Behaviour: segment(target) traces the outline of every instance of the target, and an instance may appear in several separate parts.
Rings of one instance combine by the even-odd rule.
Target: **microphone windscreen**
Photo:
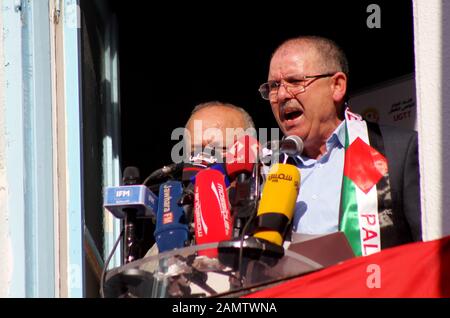
[[[133,166],[129,166],[125,168],[123,175],[123,184],[126,185],[135,185],[140,183],[140,173],[138,168]]]
[[[255,232],[254,237],[260,238],[281,246],[283,242],[283,238],[286,230],[294,214],[297,197],[299,192],[300,176],[299,170],[295,166],[288,164],[274,164],[271,168],[268,174],[262,193],[260,202],[257,213],[257,228]]]
[[[208,169],[199,172],[196,177],[194,195],[194,214],[195,234],[196,244],[203,244],[228,240],[231,238],[232,230],[232,223],[228,199],[223,174],[216,170]],[[211,257],[217,257],[217,250],[207,250],[205,251],[199,251],[199,255],[205,255]]]
[[[295,156],[300,155],[303,151],[304,144],[302,139],[299,137],[295,135],[290,135],[283,139],[280,143],[280,152],[284,153],[290,156]]]

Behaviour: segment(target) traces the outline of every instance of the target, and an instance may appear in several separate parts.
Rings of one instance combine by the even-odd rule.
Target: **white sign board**
[[[352,95],[349,101],[350,109],[354,112],[362,115],[366,120],[392,126],[402,127],[416,130],[416,96],[414,74],[378,85],[371,89]]]

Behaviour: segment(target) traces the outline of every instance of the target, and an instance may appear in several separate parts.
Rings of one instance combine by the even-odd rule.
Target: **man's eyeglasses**
[[[265,83],[260,86],[259,91],[263,99],[268,100],[277,96],[279,87],[283,85],[290,94],[295,95],[302,93],[306,91],[306,87],[310,85],[313,81],[308,82],[310,83],[305,83],[306,80],[311,79],[318,79],[332,76],[336,73],[327,73],[325,74],[313,75],[305,76],[298,78],[294,78],[282,79],[282,81],[270,81]]]

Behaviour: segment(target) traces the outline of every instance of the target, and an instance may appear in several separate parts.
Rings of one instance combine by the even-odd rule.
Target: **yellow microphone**
[[[299,191],[300,177],[300,172],[294,165],[277,163],[272,166],[268,174],[261,196],[256,218],[256,230],[253,235],[254,237],[265,240],[280,246],[283,244],[284,235],[293,216]]]

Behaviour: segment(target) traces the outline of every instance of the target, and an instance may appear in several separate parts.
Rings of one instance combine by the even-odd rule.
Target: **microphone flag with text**
[[[281,246],[289,224],[291,222],[295,209],[296,202],[299,191],[300,177],[300,172],[294,165],[277,163],[273,165],[269,171],[262,193],[255,221],[255,228],[253,236],[257,238],[263,239],[277,245]]]
[[[232,230],[232,222],[223,173],[213,169],[201,170],[195,177],[194,204],[194,214],[195,236],[196,244],[203,244],[228,240],[231,238]],[[199,252],[200,256],[217,257],[217,250],[204,250]]]
[[[183,207],[178,204],[179,201],[183,194],[183,187],[181,181],[174,181],[170,180],[160,185],[158,203],[158,208],[156,222],[156,226],[154,234],[155,239],[159,252],[163,252],[184,247],[189,244],[189,229]]]
[[[151,218],[155,217],[158,204],[158,197],[149,189],[145,185],[139,184],[139,172],[138,168],[129,166],[125,168],[123,175],[123,185],[120,186],[106,187],[104,193],[104,198],[103,207],[113,214],[117,219],[124,219],[127,215],[127,211],[134,210],[137,218]]]

